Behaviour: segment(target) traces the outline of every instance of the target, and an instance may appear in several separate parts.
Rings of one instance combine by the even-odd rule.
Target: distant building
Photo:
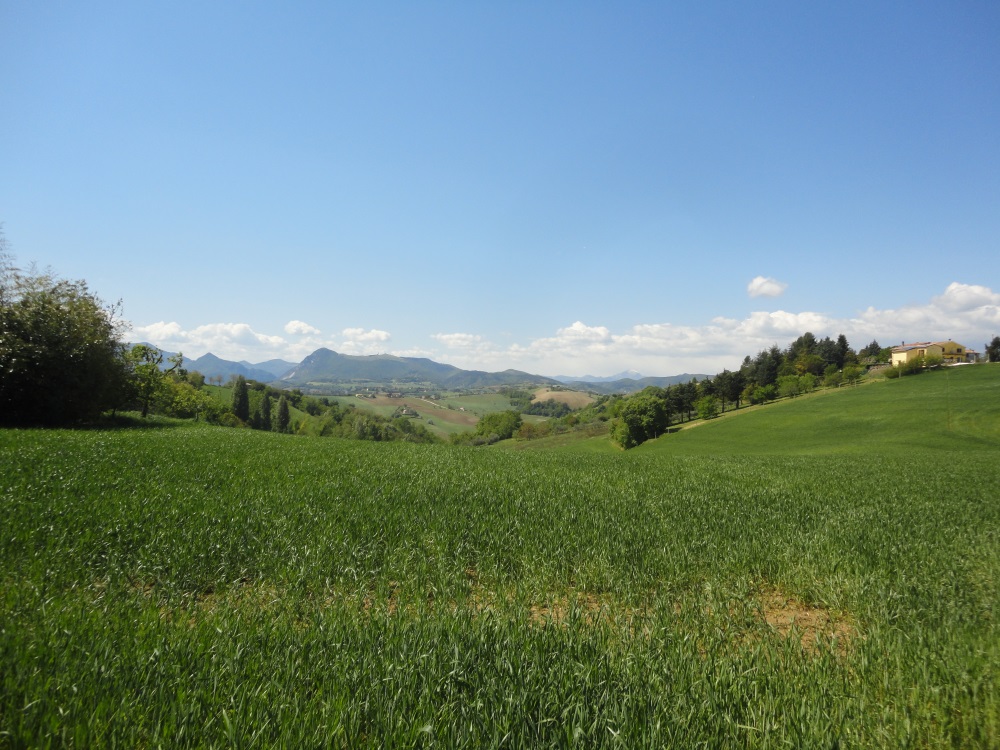
[[[952,364],[973,362],[977,361],[977,353],[954,341],[949,340],[942,342],[928,342],[904,343],[891,349],[891,364],[895,366],[907,363],[917,358],[940,357],[945,364]]]

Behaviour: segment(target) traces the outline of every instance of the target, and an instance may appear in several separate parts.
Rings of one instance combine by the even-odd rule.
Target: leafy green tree
[[[239,420],[245,423],[249,422],[250,416],[250,411],[249,394],[246,379],[241,375],[236,378],[233,389],[232,398],[232,412]]]
[[[852,385],[856,384],[861,378],[865,372],[864,368],[857,365],[847,365],[843,371],[843,379],[847,382]]]
[[[825,364],[823,365],[835,364],[838,356],[837,344],[828,336],[818,342],[814,352],[817,356],[821,357]]]
[[[985,352],[988,362],[1000,362],[1000,336],[994,336],[991,342],[985,346]]]
[[[120,318],[118,306],[106,307],[88,288],[84,281],[66,281],[49,274],[23,273],[15,268],[10,258],[0,252],[0,416],[0,424],[19,425],[39,424],[54,425],[93,420],[104,411],[118,407],[126,398],[128,381],[122,340],[125,324]]]
[[[944,361],[943,355],[927,355],[924,359],[924,366],[929,369],[941,367]]]
[[[628,398],[619,410],[618,417],[612,426],[612,438],[626,449],[639,445],[647,440],[654,439],[665,433],[670,423],[669,399],[662,389],[650,387]]]
[[[786,375],[778,378],[777,388],[778,394],[782,397],[796,397],[801,391],[799,377],[795,375]]]
[[[877,340],[873,340],[871,343],[859,350],[858,355],[860,357],[878,357],[881,352],[882,348]]]
[[[522,410],[523,413],[538,416],[546,416],[552,418],[558,418],[563,417],[571,413],[572,409],[566,403],[550,398],[543,401],[535,401]]]
[[[870,366],[875,364],[887,362],[891,361],[891,347],[882,347],[877,340],[873,340],[870,344],[858,351],[856,356],[858,363]]]
[[[282,395],[279,400],[277,412],[277,417],[276,430],[280,433],[288,433],[290,426],[290,412],[288,400],[285,395]]]
[[[719,413],[719,398],[714,395],[706,395],[701,398],[694,404],[699,418],[705,420],[715,418]]]
[[[476,425],[476,434],[485,437],[490,437],[495,435],[498,440],[510,439],[522,424],[521,414],[511,409],[506,411],[492,412],[483,416]]]
[[[794,365],[796,373],[800,375],[809,374],[816,375],[820,375],[824,370],[826,363],[822,357],[816,354],[809,353],[800,355],[795,361]]]
[[[919,356],[915,358],[899,365],[901,375],[911,375],[924,373],[925,361],[924,357]]]
[[[698,397],[698,384],[695,378],[687,383],[678,384],[670,388],[668,392],[668,401],[669,409],[672,413],[677,415],[679,421],[683,422],[686,418],[690,421],[690,415],[694,408],[694,404]]]
[[[188,381],[189,375],[183,368],[183,353],[178,353],[168,358],[171,367],[163,369],[163,353],[158,349],[145,344],[134,345],[125,356],[128,369],[133,402],[140,408],[142,418],[146,418],[151,410],[168,416],[193,417],[204,410],[205,398],[184,395],[189,402],[200,404],[198,408],[175,408],[174,403],[181,403],[180,392],[174,386],[182,384],[195,391],[195,386]]]
[[[746,378],[742,370],[731,372],[725,369],[715,377],[715,382],[716,390],[722,401],[722,411],[725,412],[725,402],[728,401],[734,403],[736,408],[739,408],[742,397],[743,391],[746,386]]]
[[[711,395],[717,395],[718,391],[714,378],[706,378],[697,383],[697,397],[699,398]]]
[[[130,371],[136,401],[139,407],[143,418],[147,417],[154,400],[164,386],[164,375],[161,369],[163,354],[159,349],[143,344],[137,344],[127,353],[126,358]]]
[[[836,364],[830,364],[824,371],[824,385],[827,387],[838,387],[843,379],[842,373]]]
[[[810,332],[806,332],[797,338],[788,348],[786,359],[793,362],[801,356],[815,353],[818,343],[814,335]]]
[[[747,376],[749,380],[760,386],[765,386],[775,384],[779,373],[784,364],[784,356],[776,344],[768,349],[760,351],[753,361],[752,366],[747,367]]]
[[[216,402],[207,394],[199,390],[187,381],[165,377],[155,396],[155,412],[168,416],[185,419],[200,419],[203,415],[210,421],[217,421],[220,408],[216,406]]]

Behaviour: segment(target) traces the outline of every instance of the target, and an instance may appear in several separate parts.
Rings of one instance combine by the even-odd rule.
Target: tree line
[[[747,355],[737,371],[725,369],[712,378],[661,388],[652,386],[623,399],[611,424],[611,437],[624,448],[628,449],[667,433],[673,426],[695,418],[709,419],[725,412],[727,407],[739,409],[742,404],[762,404],[780,397],[794,397],[823,385],[828,387],[857,383],[870,366],[888,361],[891,350],[873,341],[859,351],[852,349],[843,333],[835,339],[828,337],[819,339],[807,331],[783,350],[776,345],[760,351],[754,356]]]
[[[276,432],[300,432],[368,440],[402,440],[428,442],[439,440],[423,425],[405,417],[387,418],[293,391],[286,392],[239,377],[232,382],[232,402],[225,404],[206,390],[204,375],[184,369],[180,353],[165,362],[161,350],[142,344],[130,347],[123,341],[128,325],[121,316],[121,304],[106,305],[81,281],[68,281],[48,272],[16,269],[0,232],[0,426],[57,426],[90,422],[109,412],[136,410],[142,417],[157,414]],[[793,397],[817,387],[856,383],[872,365],[888,362],[890,350],[873,341],[855,353],[844,335],[819,339],[808,331],[782,350],[776,345],[745,358],[737,371],[724,370],[712,378],[662,388],[651,386],[629,397],[604,397],[580,413],[557,401],[532,402],[530,392],[513,389],[506,393],[514,409],[482,418],[474,433],[463,435],[458,441],[487,443],[511,437],[531,438],[584,424],[611,422],[611,436],[626,449],[669,432],[673,426],[695,418],[710,418],[747,403],[762,404],[780,397]],[[930,363],[922,361],[886,371],[891,377],[922,371]],[[1000,335],[984,346],[987,360],[1000,363]],[[544,415],[551,419],[542,425],[522,422],[520,413]],[[302,413],[297,423],[292,411]]]
[[[16,268],[0,230],[0,426],[69,426],[94,422],[104,415],[133,410],[143,418],[154,415],[201,420],[221,425],[287,433],[295,431],[367,440],[404,440],[426,442],[437,440],[424,426],[407,419],[388,419],[294,391],[287,392],[241,377],[232,380],[230,402],[222,400],[223,391],[206,388],[203,374],[185,369],[182,353],[165,359],[162,351],[146,344],[129,345],[125,341],[128,325],[121,315],[121,304],[107,305],[90,291],[85,281],[68,281],[50,273]]]

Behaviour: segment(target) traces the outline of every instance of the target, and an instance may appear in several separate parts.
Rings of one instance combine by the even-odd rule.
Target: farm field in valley
[[[411,745],[813,747],[995,747],[1000,745],[1000,596],[1000,367],[975,366],[791,400],[679,431],[630,451],[549,450],[511,451],[306,438],[169,421],[121,429],[0,431],[0,497],[6,518],[0,539],[0,746],[388,746]]]
[[[331,397],[331,401],[335,401],[344,406],[351,406],[358,409],[368,410],[387,418],[392,416],[398,408],[405,407],[415,415],[435,434],[445,437],[454,433],[472,430],[478,420],[477,415],[470,410],[463,411],[456,406],[449,408],[447,399],[432,400],[409,394],[402,398],[390,397],[385,394],[378,394],[373,398],[350,396]]]
[[[541,402],[551,399],[566,404],[573,409],[578,409],[583,408],[591,404],[595,400],[593,396],[587,393],[560,388],[556,389],[548,388],[539,388],[534,393],[534,401]]]

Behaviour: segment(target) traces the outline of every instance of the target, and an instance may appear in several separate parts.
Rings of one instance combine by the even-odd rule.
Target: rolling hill
[[[426,384],[430,387],[444,389],[465,389],[518,384],[558,384],[555,380],[515,370],[508,370],[497,373],[463,370],[454,366],[435,362],[429,359],[402,357],[387,354],[366,356],[346,355],[322,348],[305,358],[302,363],[281,378],[281,386],[318,388],[352,382],[369,382],[375,384]]]
[[[732,412],[707,422],[695,424],[646,443],[635,450],[645,453],[680,455],[907,455],[917,451],[1000,451],[1000,365],[983,365],[947,368],[897,380],[878,380],[859,387],[829,390]],[[972,477],[955,481],[975,481]]]

